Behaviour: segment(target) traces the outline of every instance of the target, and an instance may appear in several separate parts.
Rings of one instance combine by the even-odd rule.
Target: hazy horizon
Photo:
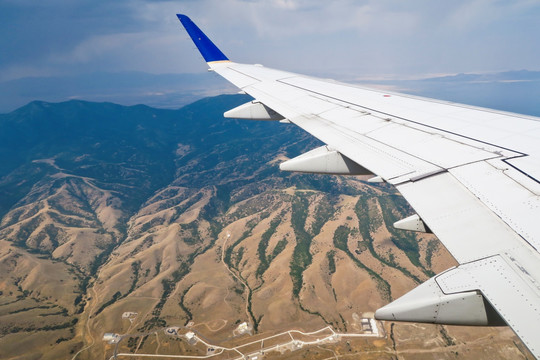
[[[0,100],[0,113],[8,113],[35,100],[50,102],[60,102],[74,99],[97,102],[111,102],[123,105],[133,105],[142,104],[157,108],[176,109],[203,98],[223,94],[237,94],[238,89],[214,73],[205,72],[193,74],[152,74],[141,72],[125,72],[117,73],[101,72],[73,75],[42,77],[32,77],[0,82],[0,90],[4,95]],[[540,96],[540,72],[522,70],[496,73],[472,74],[460,74],[416,79],[412,78],[388,79],[375,78],[335,79],[353,83],[421,96],[520,113],[536,116],[540,116],[540,104],[536,101]]]

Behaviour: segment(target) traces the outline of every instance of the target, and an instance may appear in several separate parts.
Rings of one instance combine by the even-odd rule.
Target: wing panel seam
[[[343,100],[315,91],[308,89],[302,87],[278,80],[275,81],[277,82],[303,90],[309,92],[345,103],[365,109],[392,117],[405,121],[436,130],[457,136],[480,143],[495,147],[501,149],[509,151],[524,156],[528,154],[498,145],[477,139],[464,135],[450,131],[430,125],[424,124],[420,122],[398,116],[375,109],[360,105],[349,101]]]

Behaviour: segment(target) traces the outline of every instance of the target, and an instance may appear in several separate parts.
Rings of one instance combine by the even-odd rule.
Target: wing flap
[[[525,174],[535,182],[534,188],[533,190],[531,185],[526,187],[529,188],[537,195],[540,195],[540,191],[538,188],[538,184],[540,184],[540,156],[523,156],[521,157],[515,158],[507,160],[506,163],[509,164],[523,174]]]
[[[540,185],[522,173],[499,160],[492,160],[459,167],[450,170],[451,174],[495,214],[538,251],[540,247],[540,228],[538,224],[538,217],[534,210],[540,208]]]
[[[389,181],[405,177],[413,177],[440,170],[438,167],[415,157],[399,151],[391,147],[367,137],[350,132],[336,126],[318,117],[310,117],[300,116],[289,120],[295,124],[312,134],[338,151],[365,168]]]
[[[538,341],[538,325],[540,321],[540,310],[537,305],[540,301],[537,289],[532,283],[520,275],[520,271],[516,271],[511,259],[516,257],[517,253],[513,251],[505,254],[492,257],[459,266],[458,268],[441,274],[436,279],[442,290],[447,293],[461,292],[475,289],[480,290],[482,294],[516,333],[536,357],[540,358],[540,345]],[[521,256],[537,257],[534,253],[530,252],[526,255],[521,253]],[[523,259],[516,266],[522,267]]]
[[[437,236],[459,263],[464,263],[495,255],[510,248],[522,246],[524,243],[521,237],[509,226],[496,215],[450,173],[446,172],[414,182],[409,182],[396,187],[428,226]]]

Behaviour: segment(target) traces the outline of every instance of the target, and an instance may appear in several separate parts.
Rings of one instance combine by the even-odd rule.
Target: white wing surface
[[[536,357],[540,358],[540,206],[540,122],[539,118],[359,87],[266,68],[259,65],[238,64],[228,60],[187,16],[177,15],[212,69],[256,100],[227,113],[232,117],[273,120],[282,119],[295,124],[327,144],[324,148],[306,154],[282,164],[282,169],[308,172],[348,174],[371,173],[396,187],[418,214],[394,225],[406,229],[433,232],[461,265],[436,276],[397,300],[377,311],[376,317],[382,320],[427,322],[445,324],[488,325],[508,324]]]

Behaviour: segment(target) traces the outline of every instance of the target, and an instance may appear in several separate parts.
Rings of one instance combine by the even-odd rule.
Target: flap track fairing
[[[245,104],[239,106],[228,111],[224,113],[224,118],[231,118],[251,120],[256,120],[277,121],[282,120],[285,118],[270,108],[260,102],[256,101],[252,101]]]
[[[453,325],[486,326],[496,326],[507,325],[500,316],[485,299],[480,292],[476,290],[446,294],[442,290],[434,277],[425,282],[391,303],[377,310],[374,317],[379,320],[416,322]]]
[[[280,170],[285,171],[308,173],[343,175],[372,175],[371,172],[337,151],[329,148],[328,146],[322,146],[280,164]]]

